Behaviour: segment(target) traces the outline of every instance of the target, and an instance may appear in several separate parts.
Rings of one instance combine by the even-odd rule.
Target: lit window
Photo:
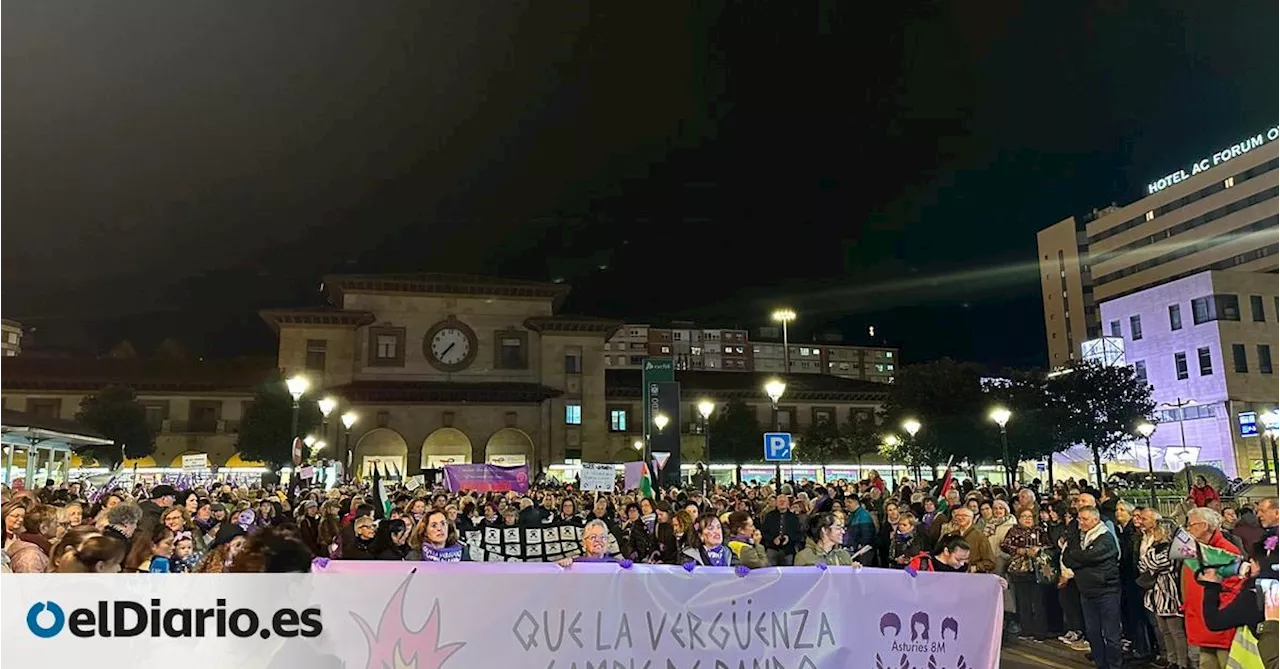
[[[623,409],[612,409],[610,412],[610,430],[614,432],[625,432],[627,429],[627,410]]]
[[[1228,177],[1224,182],[1224,188],[1232,188],[1235,184],[1234,177]]]
[[[565,405],[565,423],[571,425],[581,425],[582,421],[581,412],[582,408],[580,404],[573,403]]]
[[[691,355],[702,355],[702,347],[698,346],[691,346]]]
[[[1154,219],[1155,217],[1154,211],[1147,211],[1145,217],[1145,221],[1150,221]]]
[[[670,353],[671,349],[670,346],[665,346],[665,345],[660,347],[660,349],[661,353],[666,354]]]
[[[810,354],[810,349],[806,347],[802,347],[801,349],[800,347],[800,355],[802,356],[806,356]]]
[[[893,358],[894,355],[893,352],[889,351],[884,353],[887,358]]]

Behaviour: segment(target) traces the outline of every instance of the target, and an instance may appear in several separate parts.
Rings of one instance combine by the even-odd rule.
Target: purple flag
[[[464,464],[462,465],[448,465],[444,467],[446,486],[450,491],[468,490],[485,492],[490,491],[514,491],[520,493],[528,492],[529,486],[528,465],[523,465],[507,467],[483,464]]]

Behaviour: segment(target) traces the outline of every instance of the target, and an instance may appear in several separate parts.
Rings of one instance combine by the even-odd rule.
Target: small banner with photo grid
[[[582,528],[575,525],[562,524],[525,528],[488,528],[465,532],[463,540],[469,547],[471,560],[477,562],[554,562],[566,557],[573,558],[582,554]],[[610,555],[616,558],[622,554],[615,538],[610,533],[608,549]]]

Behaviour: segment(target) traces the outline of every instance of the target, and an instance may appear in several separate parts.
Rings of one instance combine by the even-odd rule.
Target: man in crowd
[[[1085,505],[1078,510],[1079,540],[1062,539],[1062,564],[1072,570],[1080,595],[1080,603],[1084,618],[1086,634],[1095,666],[1099,669],[1121,669],[1121,596],[1119,574],[1119,546],[1114,537],[1102,523],[1098,508]]]
[[[1228,656],[1235,633],[1234,629],[1214,632],[1209,630],[1205,622],[1203,611],[1204,588],[1191,568],[1185,564],[1182,568],[1182,588],[1186,635],[1193,659],[1198,653],[1200,669],[1226,669],[1228,665]],[[1225,551],[1234,555],[1240,555],[1239,549],[1221,534],[1221,516],[1215,511],[1207,507],[1195,507],[1188,512],[1186,529],[1197,542]],[[1240,579],[1233,577],[1222,582],[1221,606],[1225,606],[1239,593]]]
[[[960,506],[951,510],[952,523],[954,528],[953,536],[957,536],[963,539],[970,549],[968,562],[970,571],[977,573],[993,573],[996,566],[996,558],[993,552],[990,542],[983,531],[974,525],[975,517],[973,511],[966,506]]]
[[[762,537],[770,563],[775,566],[791,566],[794,562],[794,556],[803,545],[804,536],[799,518],[791,510],[790,499],[785,493],[775,497],[775,508],[764,515],[761,528]]]

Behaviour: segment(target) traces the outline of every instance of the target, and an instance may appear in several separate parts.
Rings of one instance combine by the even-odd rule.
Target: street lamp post
[[[646,445],[644,456],[645,467],[650,473],[651,484],[655,487],[661,485],[657,478],[657,471],[653,469],[652,456],[652,432],[649,436],[649,441]],[[663,413],[656,413],[653,418],[653,423],[660,435],[669,422],[669,417]]]
[[[1185,428],[1183,424],[1184,418],[1184,408],[1193,405],[1197,403],[1195,399],[1188,399],[1184,400],[1179,397],[1173,402],[1162,403],[1160,406],[1172,408],[1176,408],[1178,412],[1178,421],[1180,436],[1180,442],[1182,451],[1184,468],[1186,476],[1188,489],[1192,487],[1191,471],[1190,464],[1186,461],[1185,457],[1188,453],[1186,441]]]
[[[909,445],[914,447],[914,441],[916,435],[922,426],[920,422],[913,418],[908,418],[903,422],[902,427],[908,434],[910,440]],[[917,483],[922,479],[921,466],[917,460],[915,467],[917,479]]]
[[[291,448],[298,435],[298,431],[300,400],[310,386],[309,380],[304,376],[300,375],[296,375],[286,380],[286,384],[288,391],[292,398],[292,420],[291,433],[289,439]]]
[[[336,408],[338,403],[336,399],[326,396],[317,402],[318,407],[322,415],[322,429],[320,439],[324,440],[328,438],[328,425],[329,417]]]
[[[1264,472],[1263,482],[1268,485],[1272,484],[1271,471],[1271,465],[1274,464],[1280,473],[1280,460],[1277,460],[1275,451],[1278,437],[1280,437],[1280,415],[1274,410],[1269,410],[1260,416],[1263,426],[1261,445],[1262,460]],[[1270,445],[1271,453],[1267,452]],[[1271,444],[1266,444],[1269,439]]]
[[[705,485],[706,478],[713,478],[711,467],[712,460],[711,456],[710,433],[710,425],[709,420],[716,407],[715,403],[708,399],[704,399],[698,403],[697,409],[703,420],[704,448],[704,458],[706,465],[704,484]],[[704,489],[704,494],[708,491]],[[714,486],[714,480],[711,485]]]
[[[344,481],[350,476],[351,460],[351,452],[350,437],[351,429],[358,419],[358,415],[353,411],[348,411],[340,417],[341,422],[344,427],[344,439],[343,452],[342,456],[344,459],[342,463]]]
[[[896,459],[894,456],[897,447],[900,443],[900,439],[894,434],[885,435],[882,442],[888,453],[888,457],[890,464],[890,478],[893,483],[890,490],[892,493],[896,488],[896,480],[894,471],[896,467]]]
[[[1011,493],[1013,486],[1013,469],[1011,465],[1006,426],[1012,414],[1007,408],[1001,407],[997,407],[990,412],[990,418],[999,426],[1002,445],[1002,455],[1005,474],[1004,478],[1005,482],[1006,491]]]
[[[716,407],[715,403],[709,400],[705,399],[698,403],[697,409],[703,421],[704,441],[704,457],[709,468],[711,462],[711,456],[709,434],[709,419]]]
[[[1147,453],[1149,480],[1149,495],[1151,508],[1156,508],[1156,488],[1153,455],[1151,449],[1151,436],[1156,429],[1156,425],[1148,421],[1143,421],[1136,426],[1136,430],[1140,436],[1144,439]]]
[[[781,432],[779,418],[778,403],[780,399],[786,391],[786,383],[779,379],[772,379],[765,384],[764,389],[772,404],[774,431]],[[775,462],[775,494],[781,494],[781,468],[779,462]],[[793,312],[790,317],[794,318]],[[785,329],[785,324],[786,320],[783,320]]]
[[[796,312],[790,309],[784,308],[776,310],[771,314],[772,320],[780,322],[782,326],[784,374],[790,374],[789,357],[788,330],[788,323],[796,319]]]

